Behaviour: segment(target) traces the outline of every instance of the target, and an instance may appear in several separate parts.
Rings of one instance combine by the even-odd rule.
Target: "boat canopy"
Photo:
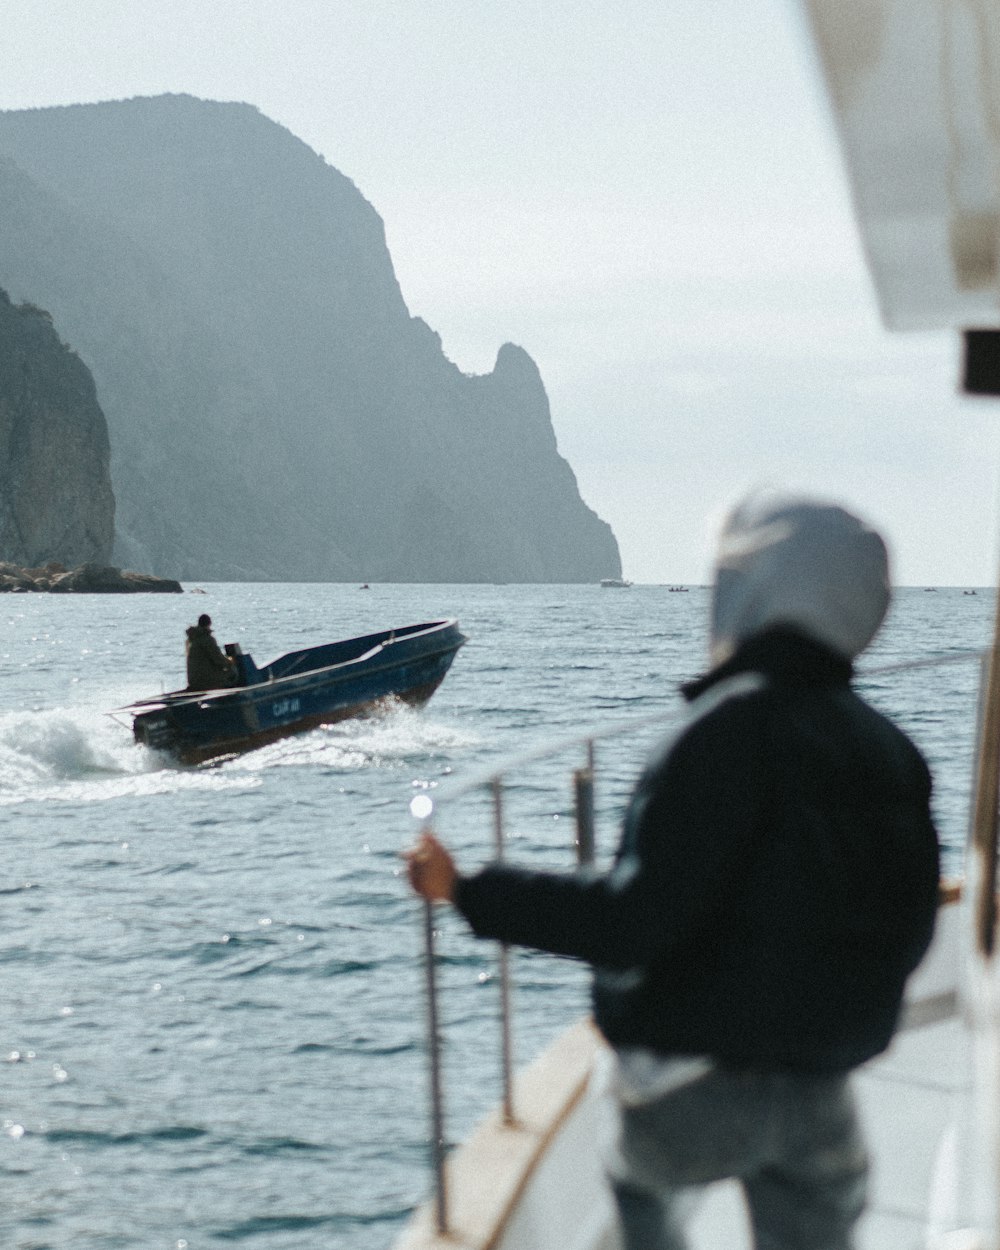
[[[884,322],[889,329],[998,329],[1000,322],[1000,26],[993,0],[944,3],[940,0],[802,0],[826,77],[861,233]]]

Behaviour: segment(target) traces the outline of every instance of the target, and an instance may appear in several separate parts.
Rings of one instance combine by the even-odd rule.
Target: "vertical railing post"
[[[445,1139],[441,1053],[436,967],[433,904],[425,901],[423,909],[427,1011],[428,1017],[428,1045],[431,1086],[432,1157],[435,1179],[435,1203],[436,1225],[438,1233],[445,1234],[448,1230],[447,1192],[445,1170]]]
[[[512,1088],[512,1074],[513,1070],[510,995],[509,951],[506,943],[499,943],[499,954],[501,1026],[502,1103],[504,1124],[511,1125],[515,1123]],[[491,786],[493,801],[494,827],[496,858],[502,861],[504,854],[504,824],[502,778],[498,775],[492,779]]]
[[[977,766],[973,821],[973,844],[977,856],[978,878],[977,896],[974,901],[977,950],[988,960],[994,953],[997,922],[997,862],[1000,821],[998,817],[998,794],[1000,790],[1000,600],[998,600],[994,630],[993,645],[988,654],[982,703],[979,751]]]
[[[591,738],[587,743],[587,763],[585,767],[574,771],[573,775],[576,830],[576,848],[578,863],[582,866],[592,864],[595,856],[594,787],[594,744]]]

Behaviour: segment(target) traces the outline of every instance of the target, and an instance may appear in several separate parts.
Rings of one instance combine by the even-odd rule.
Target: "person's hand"
[[[415,892],[428,901],[452,901],[458,876],[455,864],[449,852],[432,834],[424,832],[415,847],[404,853],[409,881]]]

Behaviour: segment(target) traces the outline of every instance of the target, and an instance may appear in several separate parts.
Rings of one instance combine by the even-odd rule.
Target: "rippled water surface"
[[[707,592],[700,589],[484,586],[401,587],[210,585],[183,596],[5,596],[0,602],[0,803],[4,848],[0,893],[3,1011],[0,1027],[0,1246],[21,1250],[166,1250],[235,1245],[271,1250],[386,1247],[427,1186],[424,1035],[419,910],[402,888],[397,851],[413,836],[408,801],[425,790],[441,801],[441,825],[467,865],[489,856],[493,826],[484,800],[448,807],[448,786],[495,758],[611,720],[677,713],[674,686],[702,669]],[[291,649],[388,626],[457,615],[470,640],[428,708],[318,730],[215,767],[185,768],[132,743],[129,731],[104,713],[132,699],[183,685],[183,630],[202,610],[211,612],[220,641],[237,641],[261,663]],[[899,717],[934,763],[941,831],[955,849],[964,839],[977,668],[973,663],[872,676],[875,665],[981,648],[990,634],[991,593],[901,591],[886,631],[864,665],[862,687],[877,705]],[[450,1136],[459,1137],[498,1096],[494,954],[442,913]],[[509,856],[551,865],[570,864],[570,789],[564,773],[530,766],[508,788]],[[516,960],[519,1058],[527,1058],[583,1007],[586,980],[572,962],[524,953]],[[601,853],[610,851],[624,796],[659,729],[644,728],[598,750]]]

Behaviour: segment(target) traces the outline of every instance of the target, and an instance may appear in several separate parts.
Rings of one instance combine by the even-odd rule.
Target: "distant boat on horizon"
[[[622,578],[605,578],[600,581],[601,588],[627,588],[632,586],[632,582]]]

